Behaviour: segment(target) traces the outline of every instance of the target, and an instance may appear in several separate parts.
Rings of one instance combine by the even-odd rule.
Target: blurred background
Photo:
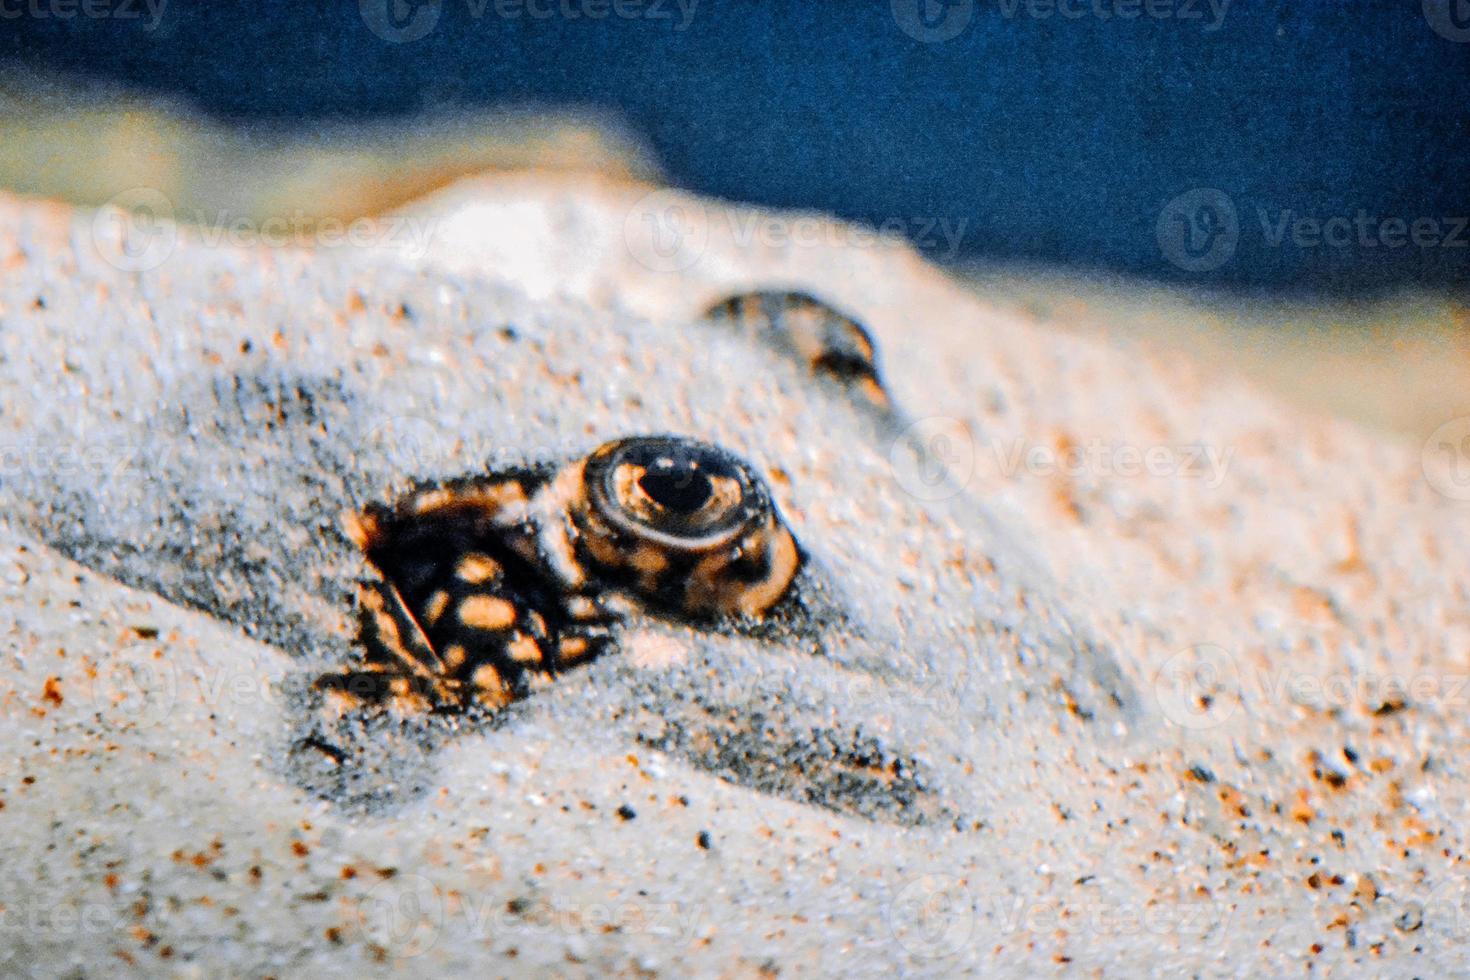
[[[999,303],[1060,325],[1167,344],[1248,374],[1309,405],[1412,433],[1470,409],[1470,306],[1470,0],[1345,0],[1278,10],[1243,0],[887,0],[877,3],[739,3],[711,0],[366,0],[332,3],[147,0],[0,0],[0,188],[93,204],[145,182],[184,204],[224,206],[259,216],[294,209],[341,218],[380,212],[472,172],[545,168],[677,186],[715,197],[782,208],[815,209],[897,233]]]

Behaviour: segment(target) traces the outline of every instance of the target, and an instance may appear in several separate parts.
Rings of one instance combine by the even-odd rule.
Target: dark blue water
[[[1470,0],[1346,0],[1267,4],[1200,0],[900,0],[871,4],[648,0],[363,0],[359,3],[167,1],[156,17],[143,0],[88,0],[94,15],[83,15],[80,0],[0,0],[0,56],[29,67],[75,71],[183,97],[216,116],[247,121],[378,119],[450,106],[565,105],[615,110],[648,137],[676,183],[713,195],[780,206],[812,207],[906,231],[937,255],[1042,263],[1213,286],[1331,291],[1464,282],[1470,264]]]

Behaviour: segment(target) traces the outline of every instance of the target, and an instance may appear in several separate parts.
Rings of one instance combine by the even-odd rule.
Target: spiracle
[[[870,408],[885,412],[891,410],[891,400],[880,376],[877,349],[868,331],[854,318],[805,292],[772,290],[740,293],[719,301],[704,312],[703,318],[718,325],[731,325],[786,354],[811,373],[837,383]]]

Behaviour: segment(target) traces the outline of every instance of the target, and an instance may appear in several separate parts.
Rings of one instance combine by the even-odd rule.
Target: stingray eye
[[[714,446],[670,437],[651,437],[625,440],[602,447],[589,459],[584,477],[590,504],[609,525],[631,537],[678,551],[702,551],[717,547],[742,533],[751,524],[765,519],[771,507],[764,487],[741,461]]]
[[[573,512],[579,531],[579,545],[592,567],[659,603],[693,615],[763,612],[783,594],[800,563],[795,543],[778,518],[764,483],[747,464],[716,446],[670,436],[636,437],[604,445],[586,459],[583,471],[583,497]]]

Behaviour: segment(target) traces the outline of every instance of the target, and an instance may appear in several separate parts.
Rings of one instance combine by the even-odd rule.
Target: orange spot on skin
[[[433,595],[425,606],[424,615],[424,621],[430,625],[435,624],[442,615],[450,600],[447,592],[440,590]]]
[[[493,559],[483,554],[471,553],[461,559],[456,569],[456,576],[468,584],[478,585],[497,577],[501,572],[501,566]]]
[[[540,662],[542,656],[540,647],[530,636],[520,635],[507,647],[508,652],[513,660],[518,663],[531,664],[536,664]]]
[[[496,596],[477,595],[464,599],[458,610],[458,618],[465,625],[480,630],[504,630],[514,625],[516,618],[516,607],[509,601]]]
[[[472,678],[472,682],[478,693],[480,700],[492,707],[499,707],[511,701],[511,694],[499,672],[493,665],[485,664],[477,668]]]

